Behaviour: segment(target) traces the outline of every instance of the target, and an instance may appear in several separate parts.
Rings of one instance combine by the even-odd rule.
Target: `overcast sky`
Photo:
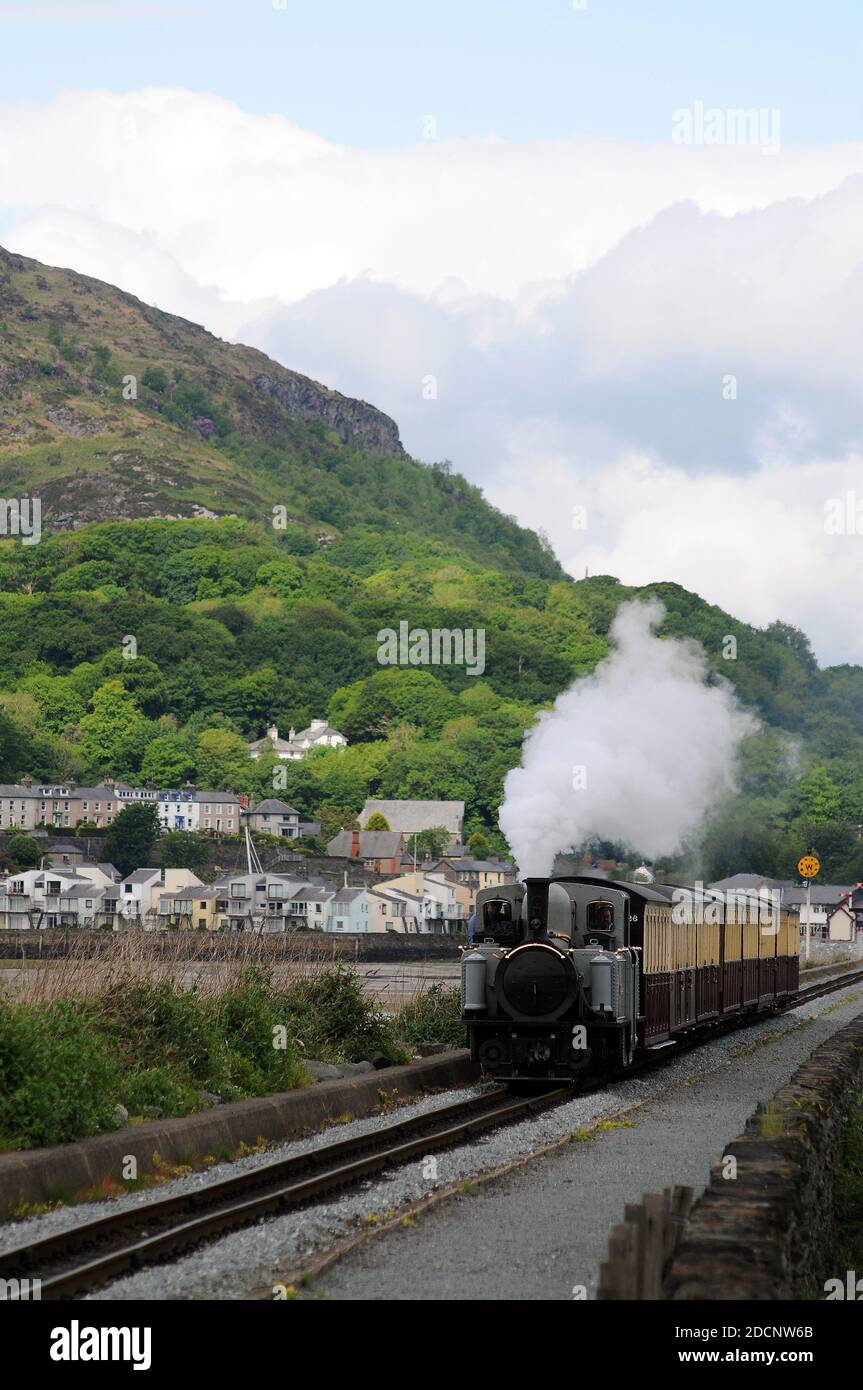
[[[425,460],[448,458],[505,510],[546,531],[572,574],[611,572],[628,582],[674,579],[757,625],[779,618],[806,628],[823,662],[863,661],[863,624],[854,621],[863,572],[863,354],[863,116],[859,80],[863,16],[856,2],[621,0],[444,3],[229,0],[140,3],[0,4],[0,242],[15,251],[95,275],[382,407],[398,420],[407,449]]]

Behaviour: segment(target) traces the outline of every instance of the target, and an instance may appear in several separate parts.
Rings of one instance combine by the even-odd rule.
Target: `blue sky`
[[[283,10],[268,0],[114,0],[46,4],[0,2],[0,91],[4,103],[43,102],[69,87],[126,92],[145,86],[178,86],[225,95],[250,113],[276,113],[340,143],[370,147],[409,144],[418,139],[423,116],[435,114],[441,138],[496,134],[509,140],[564,137],[576,133],[619,139],[667,139],[671,110],[701,100],[709,105],[780,107],[785,143],[863,139],[863,103],[860,86],[863,10],[856,0],[595,0],[578,10],[569,0],[287,0]]]

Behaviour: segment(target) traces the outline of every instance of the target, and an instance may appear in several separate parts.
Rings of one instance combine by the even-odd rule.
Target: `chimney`
[[[275,743],[279,737],[277,724],[274,722],[267,727],[267,736],[271,741]]]
[[[289,730],[289,740],[291,741],[295,740],[296,734],[294,726],[291,726]]]
[[[358,858],[360,853],[360,832],[354,829],[351,833],[351,844],[350,857]]]
[[[115,785],[115,780],[111,774],[107,774],[104,779],[104,785],[111,787]],[[74,783],[70,782],[70,786],[74,786]]]
[[[29,774],[25,774],[20,778],[19,785],[29,788],[33,786],[33,779]]]
[[[549,880],[545,878],[525,878],[525,884],[527,891],[527,916],[530,935],[534,937],[541,937],[546,934],[548,913]]]

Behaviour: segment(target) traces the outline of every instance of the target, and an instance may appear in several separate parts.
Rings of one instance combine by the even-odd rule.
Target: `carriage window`
[[[600,900],[589,904],[587,911],[587,933],[592,934],[598,932],[612,933],[614,929],[614,913],[613,904]]]
[[[513,917],[513,904],[508,900],[491,900],[483,905],[481,930],[478,934],[484,939],[491,939],[496,942],[507,944],[516,940],[518,933],[517,924]]]

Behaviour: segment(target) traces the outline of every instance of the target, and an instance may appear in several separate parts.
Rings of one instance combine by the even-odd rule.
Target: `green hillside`
[[[433,527],[435,539],[482,547],[484,564],[557,579],[562,571],[546,544],[488,505],[478,489],[443,465],[423,466],[405,456],[395,423],[371,405],[350,399],[282,367],[255,349],[227,344],[193,323],[157,310],[102,282],[0,251],[0,497],[37,493],[52,527],[67,529],[104,518],[189,517],[232,514],[271,525],[274,506],[286,509],[290,536],[300,545],[368,523],[386,529],[395,540]]]
[[[731,680],[767,725],[746,750],[743,794],[712,830],[702,854],[676,867],[713,876],[740,869],[787,875],[804,843],[816,843],[832,878],[863,879],[863,671],[855,666],[819,671],[804,635],[782,624],[756,631],[676,585],[659,583],[639,592],[606,576],[572,583],[539,538],[488,506],[477,489],[444,467],[423,466],[404,455],[395,425],[373,407],[348,399],[99,282],[0,252],[0,497],[40,496],[45,534],[38,545],[0,538],[0,780],[74,776],[83,783],[102,776],[272,793],[272,760],[250,761],[245,745],[274,720],[285,730],[325,715],[351,740],[347,751],[318,753],[288,768],[284,795],[306,815],[322,814],[327,830],[351,821],[367,796],[464,798],[468,832],[483,829],[493,842],[502,784],[536,711],[605,655],[607,631],[620,601],[638,592],[658,594],[667,606],[666,631],[703,641],[716,674]],[[412,627],[485,629],[486,670],[473,678],[461,667],[381,667],[377,660],[377,632],[406,619]],[[737,637],[737,660],[723,660],[723,641]],[[124,378],[135,377],[137,399],[124,400]],[[273,508],[283,508],[287,526],[273,527]]]

